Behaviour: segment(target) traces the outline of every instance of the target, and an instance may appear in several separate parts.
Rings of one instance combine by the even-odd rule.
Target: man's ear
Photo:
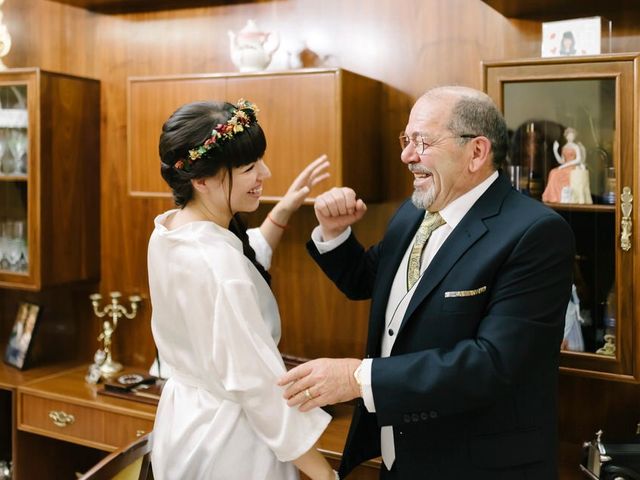
[[[472,151],[470,160],[468,166],[470,172],[475,173],[486,167],[492,160],[491,143],[489,139],[483,136],[479,136],[470,140]]]

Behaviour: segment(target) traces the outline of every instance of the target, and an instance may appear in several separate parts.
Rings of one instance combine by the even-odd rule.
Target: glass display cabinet
[[[483,87],[505,114],[510,136],[510,147],[506,169],[515,188],[555,209],[571,226],[576,240],[573,291],[568,301],[560,370],[583,375],[627,381],[640,381],[636,319],[634,299],[637,241],[637,210],[632,201],[637,188],[638,138],[638,56],[631,54],[584,57],[564,57],[483,63]]]
[[[32,69],[14,69],[0,72],[0,287],[39,290],[45,286],[99,278],[99,216],[100,94],[98,81]]]

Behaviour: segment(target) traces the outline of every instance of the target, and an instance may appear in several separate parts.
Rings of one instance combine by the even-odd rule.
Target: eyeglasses
[[[399,136],[399,142],[403,151],[410,143],[413,144],[417,154],[420,155],[424,154],[426,150],[430,147],[434,145],[439,141],[451,138],[464,138],[468,139],[477,138],[479,135],[471,134],[467,134],[455,135],[447,137],[442,137],[429,143],[422,135],[417,135],[413,138],[408,136],[403,131]]]

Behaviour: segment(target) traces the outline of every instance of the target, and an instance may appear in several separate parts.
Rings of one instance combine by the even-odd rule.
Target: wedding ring
[[[310,389],[308,388],[304,390],[304,393],[308,400],[311,400],[313,397],[310,392]]]

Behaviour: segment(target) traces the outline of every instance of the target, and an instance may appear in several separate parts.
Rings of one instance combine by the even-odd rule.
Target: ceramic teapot
[[[265,69],[271,61],[273,54],[279,46],[279,37],[277,33],[273,32],[261,32],[253,20],[248,20],[246,25],[237,33],[229,31],[231,59],[235,66],[242,72],[247,72],[261,70]]]

